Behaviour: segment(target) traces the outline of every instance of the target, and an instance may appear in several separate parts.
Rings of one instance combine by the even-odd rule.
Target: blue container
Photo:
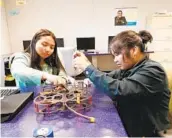
[[[37,137],[38,138],[40,136],[41,138],[41,136],[46,138],[47,137],[52,137],[50,138],[54,137],[53,130],[51,128],[47,128],[45,127],[43,128],[38,128],[33,131],[33,137]]]

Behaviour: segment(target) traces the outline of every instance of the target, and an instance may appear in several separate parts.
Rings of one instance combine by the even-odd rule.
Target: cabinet
[[[117,69],[118,67],[115,63],[113,57],[110,53],[95,53],[93,54],[86,54],[87,58],[91,61],[93,65],[101,71],[109,72],[110,71]]]
[[[150,18],[149,19],[147,26],[147,28],[151,33],[153,36],[153,42],[148,46],[148,50],[153,51],[155,52],[152,54],[150,54],[150,58],[161,63],[162,65],[164,64],[172,64],[172,15],[155,15]],[[171,68],[170,65],[169,66],[169,68]]]
[[[153,36],[153,42],[149,47],[148,45],[148,50],[152,50],[155,52],[152,54],[150,54],[150,58],[154,60],[159,62],[163,66],[166,71],[168,77],[170,90],[172,91],[172,15],[164,15],[159,16],[152,16],[151,20],[147,22],[150,23],[147,25],[148,29],[151,33]],[[172,116],[172,97],[171,95],[170,106],[170,110]]]

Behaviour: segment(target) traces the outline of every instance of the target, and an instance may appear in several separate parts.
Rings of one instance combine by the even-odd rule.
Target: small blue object
[[[47,128],[46,127],[42,128],[38,128],[33,131],[33,137],[37,137],[35,138],[41,137],[45,137],[43,138],[50,137],[54,137],[53,130],[51,128]]]

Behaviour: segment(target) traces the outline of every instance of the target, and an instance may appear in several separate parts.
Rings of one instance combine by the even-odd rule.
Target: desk
[[[36,114],[34,111],[33,103],[31,102],[19,113],[17,117],[15,117],[12,121],[4,123],[1,124],[1,136],[4,137],[32,137],[33,132],[34,128],[43,127],[52,127],[54,132],[54,137],[102,137],[106,136],[113,137],[127,137],[127,135],[119,116],[117,111],[116,111],[115,107],[109,97],[108,97],[94,89],[93,90],[93,105],[90,111],[86,112],[85,114],[89,116],[92,116],[96,118],[96,123],[89,123],[88,120],[81,118],[70,112],[66,112],[63,114],[59,114],[57,113],[53,115],[55,116],[50,115],[45,116]]]
[[[117,69],[118,67],[115,63],[113,57],[110,53],[85,53],[85,54],[92,64],[97,68],[102,71],[111,71]]]

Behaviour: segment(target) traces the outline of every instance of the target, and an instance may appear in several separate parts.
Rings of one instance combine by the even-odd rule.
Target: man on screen
[[[115,18],[115,26],[127,25],[127,22],[125,16],[122,16],[123,13],[122,10],[118,10],[117,15]]]

